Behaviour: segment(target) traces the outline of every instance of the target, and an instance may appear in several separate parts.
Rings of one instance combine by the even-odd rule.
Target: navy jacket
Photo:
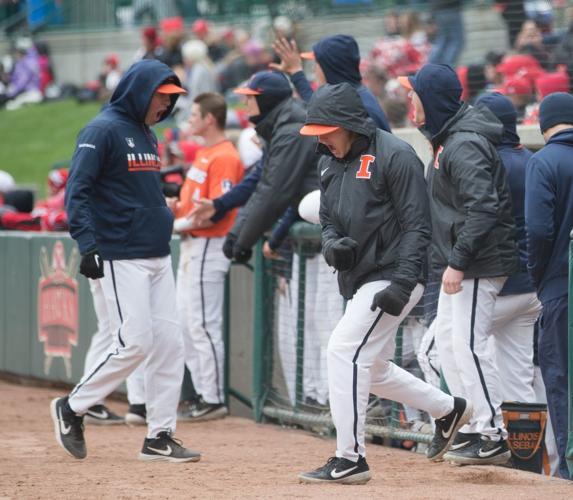
[[[173,220],[173,215],[166,205],[162,191],[159,172],[160,162],[155,135],[145,123],[145,117],[155,90],[167,80],[180,85],[179,80],[170,68],[157,60],[143,60],[131,66],[122,78],[111,98],[110,103],[79,133],[66,189],[65,202],[72,237],[77,241],[81,255],[97,248],[105,260],[161,257],[169,254]],[[161,119],[166,118],[172,110],[177,98],[175,93],[171,100],[171,105],[163,114]]]
[[[336,35],[324,38],[313,46],[313,50],[316,60],[324,73],[327,83],[332,85],[345,82],[353,86],[357,92],[369,116],[374,120],[376,127],[389,132],[391,131],[388,121],[376,98],[369,89],[362,84],[362,78],[359,71],[360,57],[358,46],[354,38],[346,35]],[[304,73],[300,71],[291,76],[291,80],[301,98],[306,102],[310,101],[313,91]]]
[[[528,269],[533,282],[537,288],[540,301],[545,302],[568,294],[568,262],[570,235],[573,225],[573,169],[571,165],[573,154],[573,127],[556,134],[549,140],[544,148],[532,156],[527,165],[526,180],[525,214],[527,235]]]
[[[502,143],[497,148],[498,153],[506,172],[508,186],[512,202],[512,212],[515,220],[517,241],[519,251],[520,271],[509,277],[499,295],[511,295],[529,293],[536,291],[527,272],[527,264],[528,258],[527,251],[525,225],[525,188],[526,166],[532,155],[531,151],[519,144]]]

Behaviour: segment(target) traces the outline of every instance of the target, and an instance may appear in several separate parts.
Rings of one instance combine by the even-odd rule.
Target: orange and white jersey
[[[203,198],[214,199],[224,194],[241,181],[244,174],[244,170],[237,149],[228,139],[213,146],[200,149],[191,167],[188,172],[180,193],[180,200],[176,213],[176,217],[184,217],[192,210],[194,202]],[[236,215],[236,210],[232,210],[221,220],[211,227],[187,231],[187,233],[197,237],[220,237],[226,235],[234,223]]]

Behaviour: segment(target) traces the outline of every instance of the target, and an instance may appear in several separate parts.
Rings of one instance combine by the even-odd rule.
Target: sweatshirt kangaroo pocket
[[[166,255],[169,251],[169,243],[171,238],[173,223],[173,216],[171,210],[164,206],[162,207],[140,208],[133,210],[131,226],[125,244],[133,252],[139,254],[145,254],[149,257]]]

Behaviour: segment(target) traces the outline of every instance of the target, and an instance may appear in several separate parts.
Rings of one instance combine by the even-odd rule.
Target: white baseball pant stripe
[[[364,429],[367,403],[370,391],[380,397],[396,401],[428,412],[435,418],[443,417],[453,410],[453,398],[394,364],[391,360],[394,354],[396,332],[401,322],[422,296],[423,288],[419,283],[413,291],[409,301],[399,318],[377,310],[371,312],[370,307],[375,294],[389,285],[390,281],[375,281],[362,286],[347,304],[345,313],[333,332],[328,345],[328,367],[331,414],[337,431],[337,448],[336,455],[356,462],[360,456],[365,456]]]
[[[206,237],[188,238],[181,241],[181,254],[178,275],[178,285],[180,301],[178,308],[186,321],[184,333],[185,360],[190,372],[196,390],[207,403],[217,404],[225,402],[224,382],[225,349],[223,337],[223,311],[225,278],[230,266],[230,261],[224,256],[222,249],[225,237],[204,238]]]
[[[74,413],[83,414],[91,407],[110,393],[144,361],[145,400],[148,426],[147,438],[156,437],[159,432],[166,430],[176,431],[176,414],[183,372],[182,339],[175,304],[175,287],[170,256],[159,258],[104,261],[104,277],[100,279],[107,306],[112,330],[116,333],[112,349],[98,365],[86,374],[70,394],[69,403]]]
[[[450,295],[440,291],[436,321],[436,343],[442,370],[451,394],[464,397],[472,402],[474,409],[473,416],[468,425],[462,427],[463,432],[479,433],[493,440],[506,439],[507,435],[501,412],[501,384],[499,374],[488,346],[488,339],[491,329],[495,307],[499,292],[507,277],[470,279],[462,280],[462,290],[456,294]]]
[[[530,403],[534,403],[536,399],[533,382],[534,378],[533,354],[534,348],[534,327],[542,308],[535,292],[523,294],[498,296],[496,301],[490,335],[490,343],[500,378],[503,401],[516,401]]]
[[[84,373],[90,372],[105,359],[109,351],[113,349],[114,335],[111,326],[105,298],[101,283],[99,280],[88,279],[97,321],[97,330],[92,336],[88,350],[86,354],[84,366]],[[130,404],[145,404],[144,377],[144,364],[142,363],[126,378],[127,398]],[[103,400],[98,403],[103,405]]]

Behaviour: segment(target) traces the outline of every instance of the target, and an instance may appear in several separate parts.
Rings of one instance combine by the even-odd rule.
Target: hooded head
[[[259,115],[250,117],[250,120],[256,123],[262,119],[281,102],[292,96],[292,90],[288,79],[283,73],[275,71],[260,71],[251,78],[245,87],[235,89],[234,93],[241,95],[254,96],[257,102],[259,110]]]
[[[476,107],[485,106],[500,120],[503,125],[503,133],[501,145],[516,146],[520,144],[520,139],[517,133],[517,112],[515,107],[509,98],[498,92],[482,95],[476,102]]]
[[[162,93],[170,93],[171,104],[162,114],[159,121],[163,120],[169,116],[180,94],[185,92],[181,87],[181,82],[174,72],[165,64],[153,59],[146,59],[133,64],[123,75],[110,100],[110,107],[128,115],[135,121],[144,123],[153,96],[158,89],[164,85]]]
[[[344,35],[336,35],[323,38],[313,46],[313,53],[306,53],[306,58],[311,58],[316,60],[323,72],[327,83],[330,84],[336,84],[346,82],[357,87],[361,82],[361,75],[359,70],[360,56],[358,45],[356,41],[352,36]]]
[[[539,111],[539,121],[541,132],[544,133],[549,129],[557,125],[565,124],[573,126],[573,95],[563,92],[557,92],[549,95],[542,100]]]
[[[407,77],[399,77],[400,83],[409,89],[415,91],[421,101],[425,115],[425,122],[424,127],[433,137],[439,132],[447,121],[458,112],[462,105],[461,99],[462,85],[455,71],[448,65],[430,63],[423,66],[415,75]]]

